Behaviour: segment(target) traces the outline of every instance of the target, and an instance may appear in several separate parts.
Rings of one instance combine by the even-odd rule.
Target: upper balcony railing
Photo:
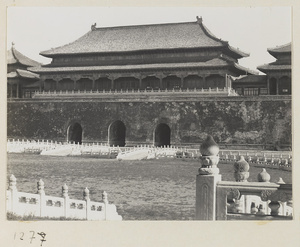
[[[125,95],[169,95],[171,94],[176,95],[189,94],[206,95],[213,96],[211,95],[222,96],[238,96],[234,89],[230,88],[220,88],[216,88],[200,89],[180,89],[182,88],[177,89],[173,88],[174,89],[146,89],[142,90],[136,89],[119,90],[115,89],[116,90],[86,90],[82,91],[80,90],[75,90],[67,91],[69,90],[61,91],[43,91],[34,93],[33,98],[66,97],[101,97],[105,98],[114,95],[120,95],[118,96]]]

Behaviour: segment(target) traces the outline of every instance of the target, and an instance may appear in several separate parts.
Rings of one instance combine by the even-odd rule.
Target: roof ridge
[[[112,29],[127,28],[144,27],[151,26],[155,26],[170,25],[187,24],[197,24],[197,21],[193,21],[195,22],[181,22],[165,23],[159,23],[149,24],[133,25],[118,26],[102,27],[97,27],[92,30],[93,31],[97,31],[105,29]]]
[[[13,45],[11,48],[12,54],[16,61],[19,62],[20,62],[15,53],[16,50],[18,52]]]

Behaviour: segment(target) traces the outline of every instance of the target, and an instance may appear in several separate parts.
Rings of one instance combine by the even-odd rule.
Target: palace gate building
[[[217,141],[229,143],[276,143],[291,144],[291,125],[290,96],[258,98],[241,98],[232,87],[232,78],[244,75],[257,75],[257,73],[239,65],[238,60],[249,55],[213,35],[204,25],[201,17],[194,22],[99,28],[94,24],[89,32],[73,42],[60,47],[41,52],[43,56],[51,58],[52,62],[46,65],[33,67],[28,70],[40,76],[39,89],[31,99],[21,99],[10,102],[8,106],[8,120],[13,124],[8,129],[8,137],[38,138],[80,142],[107,142],[111,145],[131,145],[141,143],[157,145],[184,145],[198,143],[211,133]],[[18,121],[22,115],[27,123]]]

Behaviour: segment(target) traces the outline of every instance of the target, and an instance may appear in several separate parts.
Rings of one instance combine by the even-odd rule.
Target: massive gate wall
[[[8,124],[7,133],[8,138],[43,139],[62,141],[67,141],[67,129],[73,123],[79,123],[82,128],[82,142],[108,142],[108,128],[115,120],[121,120],[126,126],[126,145],[144,143],[153,144],[153,137],[156,126],[161,123],[167,124],[171,130],[171,144],[177,145],[191,143],[199,144],[210,133],[217,142],[259,144],[291,144],[292,140],[291,101],[291,97],[265,96],[267,97],[245,98],[230,97],[226,98],[213,98],[173,101],[168,99],[164,102],[157,100],[153,101],[123,100],[116,102],[111,100],[95,99],[91,100],[85,99],[74,100],[70,99],[32,100],[17,100],[8,102],[7,109]]]

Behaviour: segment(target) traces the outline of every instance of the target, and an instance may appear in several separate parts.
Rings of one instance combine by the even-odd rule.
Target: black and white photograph
[[[52,222],[56,223],[109,222],[116,224],[127,222],[215,222],[257,222],[262,225],[272,222],[286,223],[295,221],[293,184],[294,180],[293,110],[294,80],[292,74],[294,50],[292,18],[294,9],[290,6],[234,7],[106,7],[95,6],[58,7],[8,6],[6,10],[6,89],[6,129],[5,220],[9,222]],[[42,230],[32,230],[31,237],[16,231],[14,243],[18,246],[26,241],[34,246],[47,246],[47,234]]]

